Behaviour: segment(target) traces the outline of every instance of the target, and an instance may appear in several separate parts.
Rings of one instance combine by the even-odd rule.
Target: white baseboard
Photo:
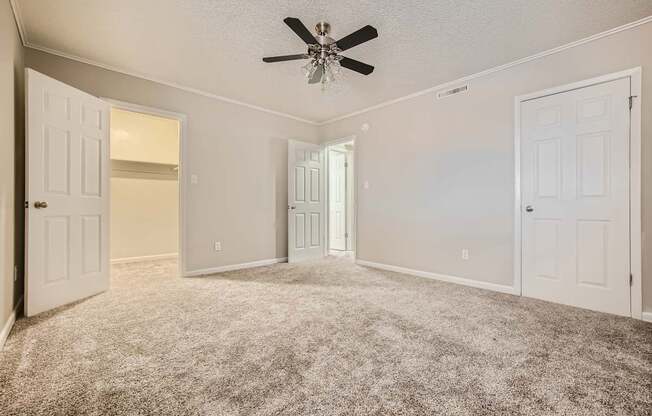
[[[397,266],[356,259],[356,263],[363,266],[396,272],[426,278],[478,288],[509,294],[518,294],[512,286],[502,285],[488,282],[484,282],[466,278],[416,270]]]
[[[133,263],[145,261],[163,260],[174,259],[178,258],[178,253],[168,253],[166,254],[150,255],[146,256],[130,257],[123,258],[111,259],[111,264],[116,264]]]
[[[10,315],[0,333],[0,352],[4,347],[5,343],[12,329],[16,319],[17,313],[21,307],[23,302],[23,298],[21,297],[16,306]]]
[[[652,312],[642,312],[641,320],[648,322],[652,322]]]
[[[286,257],[281,257],[283,258],[278,258],[262,260],[245,263],[222,266],[211,268],[202,269],[190,271],[185,272],[184,277],[192,277],[209,275],[218,273],[223,272],[243,269],[252,268],[270,265],[285,262],[289,259]]]

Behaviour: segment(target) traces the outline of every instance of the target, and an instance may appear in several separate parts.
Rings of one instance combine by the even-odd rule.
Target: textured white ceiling
[[[16,0],[26,42],[124,70],[194,88],[315,121],[327,120],[546,50],[652,15],[652,0],[362,0],[301,1],[205,0]],[[305,45],[282,21],[286,16],[299,17],[310,30],[321,19],[331,23],[333,37],[337,39],[367,24],[377,27],[380,37],[343,54],[375,66],[375,72],[366,77],[349,71],[341,89],[324,95],[318,86],[308,86],[300,71],[301,61],[267,64],[260,61],[263,56],[303,53]]]

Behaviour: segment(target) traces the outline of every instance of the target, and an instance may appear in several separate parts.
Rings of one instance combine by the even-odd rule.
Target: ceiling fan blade
[[[373,26],[367,25],[362,28],[335,42],[338,48],[342,51],[349,49],[360,44],[368,41],[378,37],[378,32]]]
[[[264,56],[263,61],[269,63],[287,61],[303,59],[306,59],[310,56],[306,54],[296,54],[294,55],[275,56],[273,57],[265,57]]]
[[[322,78],[323,74],[323,66],[319,65],[315,70],[308,83],[310,84],[314,84],[320,82]]]
[[[369,75],[374,71],[374,67],[370,65],[364,63],[350,58],[343,57],[339,62],[341,66],[365,75]]]
[[[305,43],[309,45],[314,44],[318,44],[315,38],[302,22],[297,18],[289,17],[285,17],[284,21]]]

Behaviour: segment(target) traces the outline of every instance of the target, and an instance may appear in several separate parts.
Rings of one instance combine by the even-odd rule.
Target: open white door
[[[289,140],[288,145],[288,261],[293,262],[324,257],[325,252],[325,225],[324,152],[319,145]]]
[[[26,290],[25,312],[28,317],[109,289],[109,262],[108,215],[109,211],[108,180],[108,167],[109,105],[95,97],[27,68],[26,73],[27,94],[26,167]]]

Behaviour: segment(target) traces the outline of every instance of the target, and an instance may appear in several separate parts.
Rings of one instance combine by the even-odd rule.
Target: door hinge
[[[629,285],[632,286],[633,284],[633,274],[630,273],[629,278]]]
[[[629,107],[630,111],[632,110],[633,106],[633,99],[637,97],[638,96],[630,96],[628,97],[629,103]]]
[[[29,203],[30,202],[26,201],[24,203],[24,208],[29,208]]]
[[[345,233],[345,238],[348,238],[349,236],[349,234],[347,233]]]
[[[348,167],[348,162],[345,162],[344,165],[345,168]]]

